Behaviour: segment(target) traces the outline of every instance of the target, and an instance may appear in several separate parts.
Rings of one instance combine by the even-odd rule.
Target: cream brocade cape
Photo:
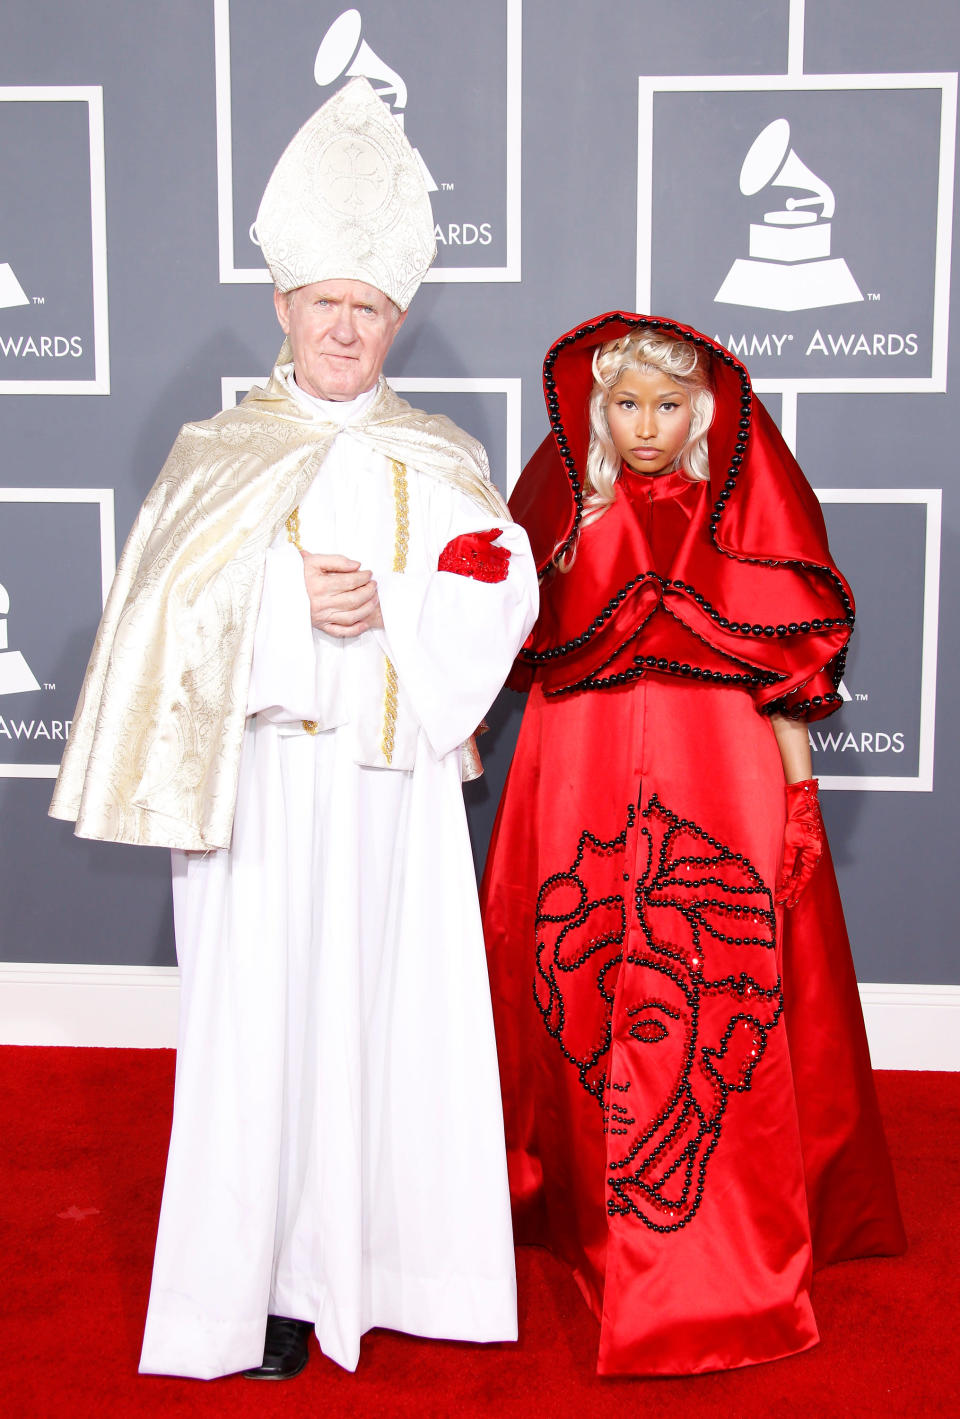
[[[196,850],[230,846],[254,637],[267,550],[321,467],[340,426],[317,419],[286,392],[278,370],[292,358],[286,341],[267,386],[253,388],[239,407],[184,426],[133,527],[122,554],[91,655],[49,811],[52,816],[76,821],[76,834],[93,839]],[[375,451],[422,474],[450,482],[502,523],[513,520],[491,480],[483,447],[448,419],[413,409],[381,379],[377,396],[349,428]]]

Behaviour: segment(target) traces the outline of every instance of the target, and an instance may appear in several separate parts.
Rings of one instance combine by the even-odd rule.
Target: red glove
[[[784,830],[782,863],[778,877],[775,896],[776,904],[790,908],[795,906],[811,878],[822,853],[825,832],[818,799],[818,784],[816,778],[786,785],[786,821]]]
[[[509,549],[492,545],[501,535],[500,529],[493,528],[459,536],[449,542],[440,555],[438,570],[454,573],[485,582],[501,582],[507,578],[510,556]]]

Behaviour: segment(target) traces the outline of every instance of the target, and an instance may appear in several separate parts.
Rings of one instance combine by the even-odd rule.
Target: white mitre
[[[321,280],[336,278],[361,280],[383,292],[405,311],[436,254],[433,214],[421,169],[407,137],[366,79],[355,78],[337,92],[300,129],[281,156],[266,186],[254,228],[276,286],[282,293]]]

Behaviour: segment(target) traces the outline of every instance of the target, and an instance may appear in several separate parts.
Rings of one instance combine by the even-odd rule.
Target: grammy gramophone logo
[[[31,304],[10,264],[3,261],[0,265],[0,309],[6,309]]]
[[[329,26],[318,47],[314,65],[314,80],[319,87],[325,88],[342,78],[366,78],[403,130],[408,94],[407,87],[401,76],[382,60],[361,37],[362,17],[357,9],[348,9],[340,14]],[[418,151],[415,147],[413,151],[428,190],[433,193],[439,188]],[[250,241],[260,246],[254,222],[249,229]]]
[[[4,586],[0,583],[0,695],[12,694],[38,690],[40,686],[22,653],[8,648],[7,616],[10,608],[9,594]]]
[[[739,180],[740,192],[750,198],[769,188],[791,188],[794,194],[785,199],[782,206],[763,213],[763,221],[751,222],[749,230],[749,258],[736,258],[716,295],[715,301],[768,310],[795,311],[862,301],[863,296],[844,258],[831,255],[831,228],[836,205],[833,190],[801,161],[790,144],[790,124],[780,117],[764,127],[750,147],[743,162]]]
[[[403,129],[408,95],[406,84],[399,74],[383,61],[361,37],[362,17],[358,9],[348,9],[341,13],[329,26],[317,50],[314,67],[314,80],[319,87],[325,88],[342,78],[366,78],[399,124]],[[437,185],[418,151],[413,149],[429,192],[438,191]]]

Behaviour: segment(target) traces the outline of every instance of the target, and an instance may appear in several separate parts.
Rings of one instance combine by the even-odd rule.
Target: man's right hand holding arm
[[[376,585],[369,570],[361,570],[360,563],[339,555],[301,551],[305,583],[309,599],[312,625],[330,635],[341,638],[353,638],[365,631],[383,625]]]

